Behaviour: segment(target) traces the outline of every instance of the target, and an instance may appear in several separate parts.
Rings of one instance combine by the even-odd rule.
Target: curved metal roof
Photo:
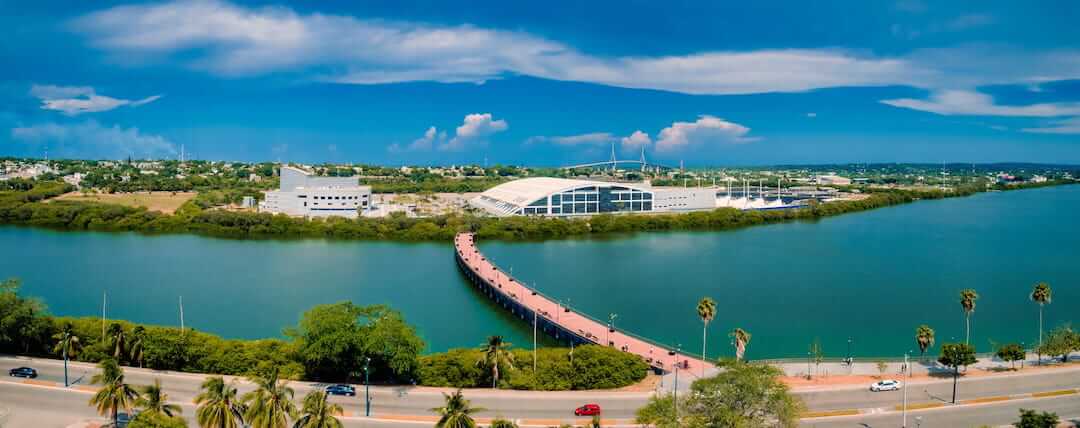
[[[534,177],[521,179],[501,184],[489,189],[473,200],[473,204],[481,206],[497,215],[507,215],[539,199],[552,194],[587,186],[618,186],[647,191],[651,191],[649,186],[638,184],[608,182],[547,177]]]

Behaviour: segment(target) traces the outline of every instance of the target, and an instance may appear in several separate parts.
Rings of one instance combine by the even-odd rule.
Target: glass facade
[[[532,202],[526,207],[520,210],[519,214],[530,215],[554,215],[563,216],[568,215],[652,211],[652,205],[653,193],[621,186],[585,186],[550,195]]]

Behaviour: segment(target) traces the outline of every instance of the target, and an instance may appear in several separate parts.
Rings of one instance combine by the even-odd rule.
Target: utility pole
[[[179,297],[179,311],[181,330],[181,334],[183,335],[185,331],[184,315],[182,295],[180,296]]]
[[[538,308],[533,308],[532,310],[534,315],[533,320],[533,367],[533,371],[536,372],[537,362],[537,316]]]
[[[365,395],[365,416],[370,418],[370,405],[369,382],[369,369],[370,357],[365,357],[364,373]]]
[[[103,291],[102,315],[102,321],[101,325],[102,329],[102,340],[104,340],[105,334],[106,307],[106,291]]]

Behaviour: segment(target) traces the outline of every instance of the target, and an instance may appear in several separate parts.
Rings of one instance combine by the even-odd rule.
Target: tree
[[[691,386],[689,397],[679,403],[679,420],[675,420],[672,395],[654,396],[647,405],[637,411],[636,423],[664,428],[680,426],[703,427],[797,427],[799,415],[803,408],[802,402],[788,392],[788,387],[778,379],[783,373],[775,367],[762,364],[752,364],[735,361],[721,364],[721,371],[715,376],[697,380]]]
[[[443,393],[445,401],[444,406],[430,409],[441,417],[434,427],[439,428],[476,428],[476,423],[472,415],[485,409],[472,407],[470,401],[464,398],[460,389],[451,394]]]
[[[122,325],[118,323],[111,323],[106,334],[109,339],[111,346],[113,349],[113,357],[119,361],[124,354],[124,350],[126,346],[127,336]]]
[[[819,338],[815,338],[811,344],[809,350],[809,356],[813,359],[814,365],[814,369],[815,375],[819,370],[820,363],[823,361],[824,356],[823,349]],[[808,372],[808,378],[811,376]]]
[[[132,332],[129,352],[131,360],[138,363],[141,368],[143,366],[144,350],[144,344],[146,337],[146,331],[145,327],[141,325],[136,325]]]
[[[510,420],[506,419],[502,417],[497,417],[491,421],[490,428],[519,428],[519,426],[514,422]]]
[[[1039,412],[1035,410],[1020,408],[1020,420],[1014,424],[1016,428],[1053,428],[1057,427],[1059,423],[1059,419],[1056,413],[1046,412]]]
[[[751,334],[741,328],[736,328],[728,334],[733,339],[733,343],[736,349],[736,360],[742,360],[746,349],[751,339]]]
[[[1046,282],[1039,282],[1034,287],[1030,297],[1032,301],[1036,302],[1039,306],[1039,345],[1042,346],[1044,328],[1043,327],[1043,311],[1044,305],[1051,303],[1052,295],[1051,287]]]
[[[960,303],[965,314],[966,326],[966,331],[965,344],[970,344],[970,318],[975,309],[976,301],[979,297],[974,289],[965,289],[960,292]]]
[[[408,379],[417,367],[419,356],[425,345],[413,327],[406,323],[401,313],[380,305],[368,306],[357,306],[350,302],[340,302],[335,304],[319,305],[305,312],[296,328],[286,330],[286,334],[296,339],[297,353],[312,379],[344,381],[351,373],[359,372],[366,356],[372,359],[370,365],[372,373],[382,373]]]
[[[194,400],[198,407],[196,411],[196,420],[200,426],[208,428],[240,428],[243,424],[243,416],[246,411],[246,406],[237,399],[237,390],[232,383],[226,384],[221,376],[208,377],[201,385],[201,391]]]
[[[101,372],[92,376],[91,383],[102,386],[92,397],[88,404],[95,406],[98,412],[103,416],[108,415],[115,425],[117,421],[119,409],[124,409],[127,413],[131,412],[139,395],[135,388],[125,383],[123,372],[114,359],[105,359],[98,365]]]
[[[478,366],[490,369],[492,374],[492,388],[497,388],[500,374],[499,365],[503,365],[512,369],[514,359],[513,354],[509,352],[510,343],[505,343],[502,336],[489,336],[486,343],[482,349],[483,353],[480,359],[477,363]]]
[[[952,404],[956,402],[956,391],[959,374],[959,367],[963,366],[965,367],[976,362],[975,352],[973,347],[967,344],[953,343],[948,343],[941,346],[941,354],[939,357],[938,362],[953,369],[954,378]]]
[[[327,394],[323,391],[317,390],[313,390],[306,395],[303,401],[303,408],[301,412],[301,417],[295,421],[293,428],[341,428],[344,424],[336,417],[344,414],[342,406],[327,401]]]
[[[182,410],[179,405],[168,403],[168,396],[162,389],[160,379],[155,379],[153,385],[147,385],[143,387],[141,396],[136,399],[135,406],[143,410],[144,413],[154,413],[172,417],[180,414]]]
[[[253,428],[287,428],[287,419],[296,417],[296,407],[292,400],[294,393],[293,389],[289,387],[287,381],[279,381],[277,369],[273,369],[269,376],[264,377],[258,376],[249,379],[256,384],[256,389],[243,395],[242,400],[247,407],[243,419]]]
[[[1022,360],[1026,357],[1026,352],[1020,344],[1016,343],[1009,344],[1003,345],[996,350],[995,355],[1000,359],[1011,363],[1013,369],[1015,369],[1015,362]]]
[[[48,340],[52,327],[52,320],[47,314],[44,304],[35,299],[23,298],[18,295],[20,280],[12,278],[0,282],[0,350],[29,353],[32,349],[46,351],[49,344]]]
[[[143,412],[134,417],[127,426],[129,428],[185,428],[188,426],[186,421],[182,418],[177,416],[169,416],[161,414]]]
[[[1060,356],[1062,362],[1067,362],[1069,354],[1074,351],[1080,350],[1080,333],[1074,332],[1070,326],[1064,325],[1053,330],[1047,334],[1046,339],[1043,344],[1038,348],[1040,353],[1053,356]]]
[[[68,375],[67,366],[69,358],[76,358],[78,353],[81,349],[79,338],[75,333],[73,324],[69,321],[64,323],[60,331],[53,336],[53,339],[58,341],[54,348],[54,352],[61,354],[64,361],[65,379],[65,386],[68,386]]]
[[[917,327],[915,337],[918,346],[922,357],[924,357],[928,349],[934,345],[935,339],[935,333],[933,329],[927,325],[924,324]]]
[[[876,367],[879,372],[879,378],[883,377],[888,368],[888,364],[884,361],[879,361],[877,362],[876,363]]]
[[[696,309],[699,317],[703,323],[702,359],[704,361],[708,361],[706,355],[707,326],[715,317],[717,309],[716,303],[711,297],[703,297],[698,303]],[[704,364],[702,370],[702,375],[704,375]]]

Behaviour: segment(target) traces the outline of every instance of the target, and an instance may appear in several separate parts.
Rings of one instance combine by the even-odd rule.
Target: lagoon
[[[699,353],[702,327],[693,306],[705,294],[718,301],[718,315],[710,325],[710,355],[732,353],[725,333],[738,325],[752,333],[749,358],[804,357],[811,341],[820,341],[827,355],[845,357],[850,337],[855,358],[901,355],[916,348],[913,336],[915,327],[924,322],[937,330],[938,343],[964,339],[963,315],[958,302],[959,290],[973,287],[981,294],[972,321],[972,344],[987,352],[993,342],[1037,342],[1037,306],[1027,298],[1035,281],[1050,282],[1055,298],[1045,311],[1047,328],[1072,320],[1071,310],[1080,302],[1080,229],[1073,218],[1080,209],[1080,186],[1063,186],[921,202],[811,221],[759,226],[735,231],[648,233],[606,238],[531,242],[480,242],[481,250],[520,279],[600,319],[618,313],[615,326]],[[183,296],[186,325],[228,337],[253,338],[281,335],[281,328],[294,325],[303,311],[317,304],[350,299],[358,304],[387,304],[403,312],[427,341],[429,352],[480,344],[486,335],[501,334],[522,347],[532,343],[528,326],[508,316],[467,285],[454,266],[452,245],[313,240],[291,241],[228,240],[184,235],[149,236],[127,233],[60,232],[33,228],[0,227],[0,277],[22,277],[24,293],[42,298],[55,315],[100,316],[103,292],[107,294],[107,316],[154,324],[179,325],[178,299]]]

